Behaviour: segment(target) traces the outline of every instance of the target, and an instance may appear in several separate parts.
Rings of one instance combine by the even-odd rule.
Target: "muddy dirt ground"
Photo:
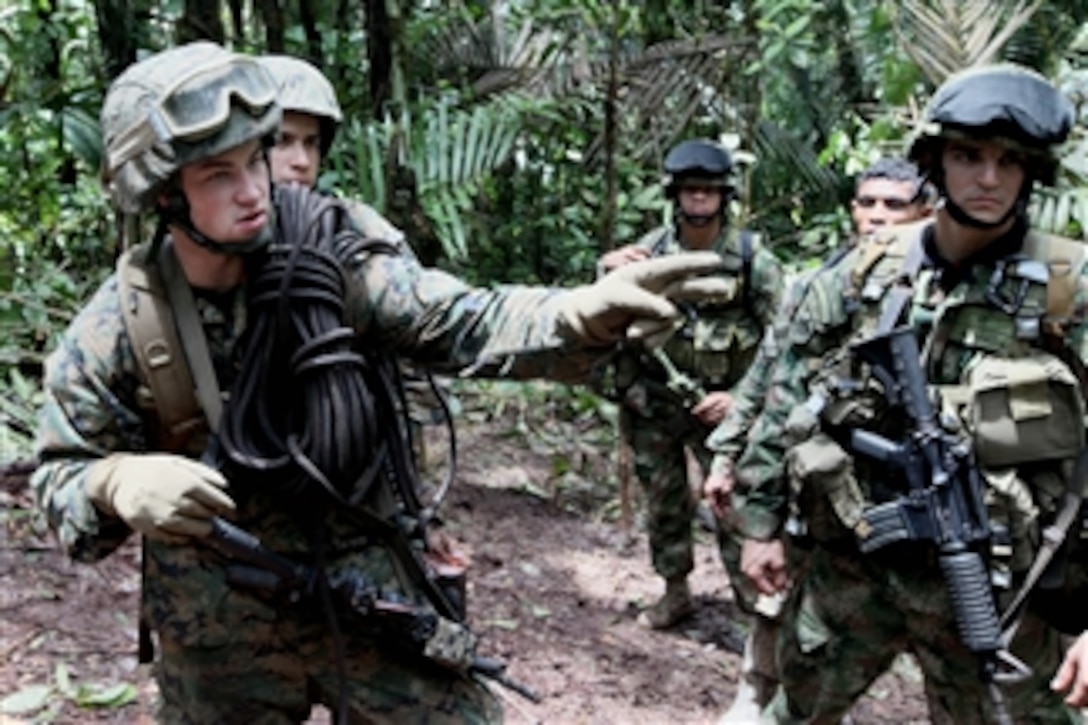
[[[709,534],[700,531],[692,585],[699,604],[696,616],[671,631],[649,633],[635,623],[638,609],[659,594],[661,583],[652,575],[646,542],[636,514],[629,530],[622,526],[612,450],[585,444],[585,423],[526,424],[525,414],[506,411],[500,414],[467,412],[458,428],[460,472],[444,506],[449,533],[471,553],[469,598],[472,621],[483,637],[482,651],[508,660],[510,675],[543,693],[545,700],[537,705],[503,691],[499,695],[511,723],[712,723],[733,698],[745,624],[735,615],[726,578]],[[96,566],[73,565],[60,553],[35,515],[22,476],[0,482],[0,699],[34,685],[54,686],[42,708],[22,715],[0,715],[0,722],[150,722],[156,691],[147,669],[136,664],[137,548],[133,543]],[[884,675],[852,712],[854,723],[926,723],[919,679],[909,667]],[[84,695],[131,684],[136,698],[125,706],[77,706],[81,687]],[[441,458],[442,436],[430,440],[431,456]],[[328,713],[316,708],[311,722],[328,722]]]

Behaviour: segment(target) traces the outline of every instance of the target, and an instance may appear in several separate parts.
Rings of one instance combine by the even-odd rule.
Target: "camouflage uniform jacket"
[[[732,401],[727,416],[707,438],[706,446],[714,455],[710,469],[715,472],[722,473],[730,470],[744,448],[748,433],[760,412],[770,384],[770,377],[782,346],[786,341],[789,322],[796,311],[813,271],[789,284],[782,309],[764,334],[754,359],[741,379],[730,391]]]
[[[857,247],[837,264],[817,273],[789,326],[786,341],[774,368],[763,410],[753,429],[735,470],[737,485],[733,503],[741,533],[748,538],[767,539],[779,536],[791,505],[797,503],[797,491],[791,492],[785,469],[786,454],[791,444],[787,419],[805,403],[813,392],[823,393],[824,376],[849,364],[846,344],[872,335],[891,284],[901,273],[903,257],[880,259],[861,280],[859,274],[876,243],[887,243],[886,239]],[[1041,339],[1028,340],[1018,333],[1018,322],[1039,321],[1046,309],[1047,284],[1028,284],[1011,273],[1024,258],[1026,227],[1019,226],[958,266],[942,261],[933,243],[931,219],[900,228],[913,230],[925,253],[922,268],[913,285],[913,295],[901,317],[918,330],[922,340],[938,341],[942,354],[929,357],[926,371],[930,385],[961,385],[967,368],[988,356],[1024,357],[1043,345]],[[1065,331],[1064,344],[1082,362],[1088,355],[1084,321],[1088,296],[1088,278],[1083,269],[1075,284],[1073,324]],[[1003,299],[1013,299],[1023,290],[1020,316],[1034,311],[1034,318],[1013,316],[996,308],[988,291]],[[863,489],[870,484],[865,470],[856,474]]]
[[[786,282],[786,290],[781,307],[764,334],[754,359],[741,379],[730,391],[732,402],[726,417],[707,438],[706,445],[713,455],[711,471],[721,474],[730,472],[743,450],[748,436],[762,409],[773,372],[773,367],[783,346],[788,342],[789,326],[812,280],[824,267],[805,269]],[[847,250],[842,247],[838,252],[834,252],[828,261],[827,267],[837,262]]]
[[[351,324],[365,344],[384,347],[429,368],[455,372],[472,365],[472,372],[523,378],[582,379],[600,353],[579,348],[568,340],[557,312],[566,291],[540,287],[499,286],[490,290],[471,287],[443,271],[422,268],[412,255],[359,254],[350,270],[357,291],[348,308]],[[113,452],[148,452],[156,446],[147,421],[151,409],[122,316],[118,280],[114,274],[103,284],[71,324],[45,365],[45,403],[40,412],[37,448],[41,463],[32,480],[33,490],[61,542],[76,560],[93,561],[112,552],[131,533],[120,519],[102,514],[89,500],[85,490],[86,470],[98,459]],[[245,295],[241,289],[221,296],[194,291],[220,389],[229,391],[238,374],[246,321]],[[285,551],[305,549],[305,540],[289,521],[288,511],[272,511],[259,494],[242,505],[238,518],[274,549]],[[178,553],[191,549],[174,545]],[[197,458],[199,449],[187,452]]]
[[[755,234],[749,234],[752,251],[748,291],[744,290],[741,249],[741,232],[725,229],[711,248],[726,260],[725,276],[731,281],[732,294],[725,301],[688,306],[686,323],[664,344],[664,352],[679,371],[708,391],[729,389],[740,379],[754,358],[764,331],[771,322],[777,309],[783,283],[781,264],[774,254],[760,244]],[[636,244],[656,257],[687,251],[677,237],[675,227],[663,226],[643,236]],[[653,360],[643,360],[640,374],[662,382],[665,374]]]

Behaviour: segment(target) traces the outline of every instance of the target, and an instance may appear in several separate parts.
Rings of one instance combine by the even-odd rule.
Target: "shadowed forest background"
[[[852,175],[879,156],[899,153],[931,91],[952,72],[977,62],[1014,59],[1057,80],[1078,107],[1078,120],[1056,189],[1037,192],[1031,212],[1041,228],[1081,239],[1088,231],[1088,0],[974,1],[749,0],[709,1],[512,0],[505,2],[402,0],[6,0],[0,11],[0,472],[0,526],[5,577],[0,613],[0,713],[71,721],[94,717],[133,721],[132,699],[146,713],[146,679],[124,668],[129,611],[110,613],[107,603],[131,595],[132,575],[122,558],[97,568],[71,568],[54,549],[26,492],[42,361],[63,328],[111,269],[124,246],[147,238],[149,219],[119,217],[98,185],[102,148],[97,116],[109,79],[143,55],[185,41],[208,37],[245,52],[298,54],[321,66],[335,85],[346,116],[320,184],[324,189],[367,201],[403,229],[420,258],[485,286],[502,281],[569,285],[591,280],[596,257],[668,218],[659,162],[674,142],[693,136],[717,137],[735,153],[739,194],[732,211],[734,223],[761,231],[777,254],[796,268],[818,261],[847,234]],[[551,695],[578,683],[585,701],[636,700],[644,687],[665,709],[608,710],[615,717],[711,716],[732,692],[728,607],[718,616],[705,606],[697,620],[702,636],[636,640],[627,610],[653,591],[644,542],[618,524],[614,408],[583,390],[532,384],[458,383],[468,451],[488,452],[472,462],[481,470],[450,498],[463,538],[477,546],[477,586],[490,595],[473,600],[487,632],[514,657],[529,646],[541,668],[582,638],[595,650]],[[588,570],[617,588],[610,597],[573,596],[599,630],[561,626],[541,643],[517,639],[543,630],[524,621],[555,622],[561,598],[534,556],[573,537],[601,558]],[[71,642],[80,642],[80,626],[63,647],[47,640],[81,604],[102,606],[116,632],[91,674],[69,672]],[[728,598],[723,571],[710,557],[698,592],[711,602]],[[478,499],[478,487],[497,485],[518,501],[510,506]],[[525,720],[592,717],[592,704],[580,710],[526,713]],[[497,519],[527,516],[503,541],[494,540]],[[685,663],[699,667],[684,685],[664,686]],[[683,643],[648,670],[645,657],[682,639]],[[520,608],[521,616],[495,614],[495,606]],[[609,670],[648,677],[634,684]],[[568,559],[562,577],[583,571]],[[921,712],[909,697],[905,719]],[[536,527],[538,534],[518,542],[518,533]],[[101,621],[87,626],[108,639]]]

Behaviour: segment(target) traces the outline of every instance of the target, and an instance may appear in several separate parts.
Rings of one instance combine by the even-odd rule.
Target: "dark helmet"
[[[670,150],[663,161],[665,176],[663,182],[668,198],[675,198],[678,180],[685,178],[697,178],[704,182],[725,188],[732,188],[731,178],[732,160],[727,150],[719,144],[710,140],[697,139],[683,141]]]
[[[924,172],[935,175],[941,141],[946,138],[997,138],[1026,155],[1029,180],[1050,185],[1054,183],[1057,167],[1054,148],[1066,139],[1074,120],[1073,105],[1048,79],[1033,70],[1013,64],[999,64],[969,69],[950,77],[936,92],[927,107],[922,126],[910,145],[908,156]]]

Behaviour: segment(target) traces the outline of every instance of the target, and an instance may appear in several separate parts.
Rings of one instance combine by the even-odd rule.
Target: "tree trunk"
[[[107,79],[112,79],[137,60],[137,51],[143,34],[136,29],[144,26],[138,20],[146,20],[148,15],[146,3],[135,0],[99,0],[95,3],[98,37],[104,60],[104,69]]]
[[[222,44],[225,40],[225,31],[220,14],[220,5],[218,0],[185,0],[183,13],[176,26],[178,44],[199,40],[210,40]]]
[[[621,10],[613,5],[609,33],[609,48],[607,90],[605,95],[604,124],[603,138],[605,157],[605,193],[600,226],[598,230],[598,251],[602,253],[615,247],[615,224],[617,200],[617,174],[616,163],[617,123],[616,118],[618,102],[619,27]]]
[[[244,18],[244,5],[243,0],[228,0],[228,6],[230,14],[233,38],[234,42],[243,46],[247,45],[245,35],[245,30],[243,22]]]
[[[815,19],[828,31],[826,35],[835,46],[840,84],[837,97],[844,99],[850,106],[857,106],[868,100],[862,77],[859,71],[860,66],[855,51],[856,40],[842,30],[850,27],[849,12],[841,0],[824,4],[822,13],[818,12]]]
[[[265,43],[267,52],[275,54],[282,54],[285,50],[285,19],[283,11],[278,0],[255,0],[255,5],[264,21],[265,25]]]
[[[390,17],[386,6],[387,0],[366,0],[366,49],[369,73],[370,105],[374,119],[380,119],[385,111],[387,101],[391,99],[392,88],[394,29],[391,24]]]
[[[299,3],[299,17],[307,42],[307,58],[318,67],[324,67],[324,57],[321,36],[316,26],[317,20],[313,5],[304,0]]]

